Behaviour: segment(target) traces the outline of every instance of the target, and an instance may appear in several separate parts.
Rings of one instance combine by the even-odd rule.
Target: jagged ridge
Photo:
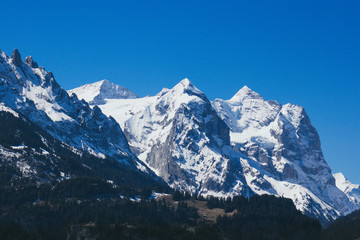
[[[0,101],[3,105],[24,115],[32,122],[50,134],[56,139],[76,148],[87,152],[99,158],[111,157],[133,169],[141,169],[146,172],[151,173],[142,162],[137,159],[130,150],[126,139],[119,125],[115,120],[104,115],[98,107],[90,108],[87,102],[81,101],[74,95],[70,97],[66,91],[55,81],[54,75],[38,65],[31,57],[27,57],[25,62],[21,62],[21,56],[18,50],[14,50],[12,57],[8,57],[4,52],[0,51]]]
[[[322,154],[318,135],[302,107],[290,104],[281,105],[275,101],[265,101],[262,96],[245,86],[228,101],[217,99],[211,103],[204,94],[193,85],[188,79],[184,79],[172,89],[164,89],[155,96],[135,99],[107,99],[106,103],[99,106],[105,114],[113,116],[123,128],[132,149],[138,157],[174,188],[206,195],[225,196],[240,194],[271,194],[292,199],[297,208],[307,214],[319,218],[325,223],[341,215],[353,211],[356,207],[336,186],[329,167]]]

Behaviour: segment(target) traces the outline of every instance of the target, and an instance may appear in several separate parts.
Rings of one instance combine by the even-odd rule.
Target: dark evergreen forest
[[[1,239],[144,239],[269,239],[308,239],[354,239],[360,235],[360,216],[358,212],[338,220],[327,229],[323,229],[318,221],[310,218],[297,211],[291,200],[269,196],[237,197],[225,199],[196,197],[178,192],[173,192],[165,197],[156,199],[152,197],[153,188],[134,189],[127,187],[116,187],[103,180],[88,177],[65,180],[54,185],[46,184],[38,186],[25,183],[1,186],[0,205],[0,233]],[[200,203],[205,202],[208,209],[222,209],[229,214],[219,215],[215,221],[210,221],[200,215],[195,207],[189,206],[188,201]]]

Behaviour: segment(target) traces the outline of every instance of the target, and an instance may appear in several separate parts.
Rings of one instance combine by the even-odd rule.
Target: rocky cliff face
[[[98,105],[106,115],[115,117],[123,129],[133,152],[171,186],[177,189],[205,195],[223,196],[259,194],[271,194],[292,199],[297,208],[306,214],[319,218],[322,222],[327,222],[343,214],[349,213],[357,207],[335,185],[335,181],[321,151],[319,136],[302,107],[290,104],[282,105],[274,101],[266,101],[257,93],[245,86],[230,100],[217,99],[212,102],[188,80],[184,79],[172,89],[164,89],[155,96],[135,99],[106,99],[105,103]]]
[[[291,104],[281,105],[274,101],[266,101],[258,94],[247,87],[243,87],[234,97],[229,100],[216,99],[212,104],[219,115],[227,124],[230,128],[231,142],[237,150],[250,158],[253,162],[249,161],[244,168],[246,180],[253,191],[260,194],[269,193],[293,199],[296,206],[301,210],[317,217],[324,214],[331,218],[354,211],[355,206],[347,201],[345,196],[335,185],[335,181],[323,156],[318,133],[311,123],[303,107]]]
[[[33,123],[58,140],[77,149],[85,151],[99,158],[105,159],[108,156],[134,168],[140,168],[147,171],[145,166],[134,156],[130,150],[126,139],[119,125],[115,120],[104,115],[98,107],[90,108],[87,102],[79,100],[75,95],[69,96],[67,92],[56,82],[53,74],[38,66],[31,57],[27,57],[25,62],[21,61],[20,51],[14,50],[11,58],[7,56],[4,52],[0,51],[0,101],[6,107],[24,115]]]
[[[128,139],[132,150],[145,163],[171,186],[177,189],[199,194],[217,194],[224,196],[231,192],[231,194],[248,194],[249,189],[245,186],[241,171],[241,167],[238,160],[234,160],[227,152],[231,152],[229,130],[228,126],[219,118],[207,97],[192,84],[187,78],[171,89],[165,89],[155,96],[135,99],[108,99],[106,103],[99,106],[105,114],[112,115],[121,125]]]
[[[102,179],[114,184],[114,187],[123,185],[132,186],[136,188],[145,187],[163,186],[161,182],[157,181],[150,175],[142,172],[115,159],[108,158],[102,159],[82,150],[73,147],[56,139],[37,125],[30,121],[27,117],[0,103],[0,176],[2,188],[12,187],[16,186],[20,192],[22,188],[31,185],[39,186],[44,183],[51,184],[55,184],[67,179],[79,177],[93,179]]]

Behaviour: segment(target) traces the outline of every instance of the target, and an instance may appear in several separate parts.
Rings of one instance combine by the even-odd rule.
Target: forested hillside
[[[255,196],[248,199],[241,197],[236,197],[232,199],[212,199],[196,198],[176,192],[170,194],[154,194],[159,189],[145,188],[141,190],[128,187],[115,187],[110,183],[96,178],[76,178],[57,183],[55,187],[45,184],[38,187],[30,185],[1,186],[0,207],[0,234],[3,239],[78,239],[85,236],[93,239],[250,239],[319,239],[321,232],[321,226],[319,222],[304,215],[297,211],[291,200],[269,196]],[[217,208],[220,213],[215,221],[208,220],[205,216],[207,212]],[[198,205],[190,206],[190,201],[198,203],[204,203],[205,209],[200,213]]]

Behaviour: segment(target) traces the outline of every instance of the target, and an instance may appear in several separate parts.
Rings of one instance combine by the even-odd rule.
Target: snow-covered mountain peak
[[[113,83],[107,79],[102,79],[104,80],[98,81],[100,82],[102,87],[110,87],[114,85],[117,85]]]
[[[75,93],[79,99],[83,99],[91,104],[96,105],[100,105],[105,104],[106,100],[104,99],[134,99],[139,97],[135,93],[126,88],[113,83],[105,79],[94,83],[88,84],[82,86],[68,91],[69,94]]]
[[[341,191],[345,193],[345,194],[349,199],[352,202],[358,207],[360,207],[360,185],[351,183],[342,173],[335,173],[337,174],[333,174],[335,181],[336,187],[340,189]]]
[[[80,101],[74,96],[69,96],[66,92],[56,81],[53,74],[47,71],[42,67],[38,67],[34,68],[34,61],[29,56],[26,62],[21,61],[20,51],[14,50],[11,58],[2,51],[0,53],[0,102],[4,104],[0,108],[3,111],[11,112],[15,117],[17,112],[27,117],[32,122],[39,127],[50,134],[55,138],[71,146],[85,151],[93,155],[103,158],[109,156],[118,160],[123,163],[136,168],[138,164],[142,165],[131,152],[126,139],[120,127],[114,119],[106,117],[99,108],[91,109],[87,103]],[[9,111],[13,108],[14,112]]]
[[[113,117],[123,128],[133,152],[149,167],[174,188],[204,195],[229,196],[239,194],[271,194],[291,198],[298,209],[307,214],[320,218],[325,222],[354,210],[356,205],[356,200],[352,200],[335,186],[335,181],[321,151],[320,140],[303,107],[291,104],[282,105],[275,101],[265,101],[260,94],[245,86],[230,100],[216,99],[211,103],[207,97],[186,78],[170,89],[165,88],[155,96],[133,99],[107,99],[105,104],[100,104],[99,108],[107,115]]]
[[[29,67],[33,68],[37,68],[39,67],[37,63],[33,60],[32,56],[27,56],[24,61]]]
[[[236,102],[240,102],[244,100],[245,99],[263,99],[261,95],[257,93],[248,87],[246,86],[242,87],[229,101]]]
[[[199,97],[203,99],[204,97],[206,98],[205,94],[202,92],[197,88],[195,86],[189,79],[186,78],[182,80],[171,89],[170,90],[171,94],[175,97],[178,97],[185,93],[186,94],[191,96],[194,95]]]
[[[237,169],[233,171],[240,171],[239,164],[233,164],[227,156],[222,156],[223,147],[230,151],[229,127],[217,115],[208,98],[187,79],[184,79],[170,89],[164,89],[155,96],[135,99],[110,99],[104,104],[99,106],[106,115],[111,116],[121,125],[129,141],[132,151],[145,163],[170,185],[178,189],[205,194],[209,194],[217,189],[231,189],[233,195],[246,191],[241,176],[234,177],[228,169]],[[222,196],[228,195],[224,193]]]
[[[333,174],[334,177],[337,183],[343,183],[347,181],[347,180],[343,174],[343,173],[340,172],[338,173]]]
[[[187,78],[183,78],[185,79],[182,79],[179,83],[183,85],[184,86],[188,86],[192,85],[193,86],[192,82]]]
[[[197,89],[189,79],[186,78],[182,80],[177,84],[173,87],[173,90],[185,90],[183,91],[188,90],[193,90],[195,89],[197,91],[201,91]]]
[[[337,187],[344,192],[350,190],[350,191],[355,188],[359,188],[360,186],[360,185],[351,183],[340,171],[339,173],[337,173],[333,174],[334,178],[335,178],[335,182]]]
[[[232,144],[242,153],[254,161],[243,165],[245,176],[250,187],[255,193],[261,194],[268,193],[287,197],[292,199],[299,210],[308,211],[315,206],[317,211],[310,210],[314,216],[319,217],[319,213],[332,218],[339,216],[339,211],[342,215],[348,213],[356,208],[356,201],[352,200],[336,187],[334,179],[322,153],[320,141],[317,131],[312,125],[303,107],[292,104],[282,105],[275,101],[266,101],[258,94],[247,87],[243,87],[232,99],[228,100],[215,99],[212,103],[218,114],[227,124],[230,128],[230,139]],[[303,200],[307,194],[313,203]],[[254,179],[255,172],[259,175]],[[294,191],[295,187],[299,190]]]
[[[40,91],[45,91],[44,95],[48,95],[49,88],[46,88],[51,86],[56,88],[60,88],[54,77],[52,73],[45,71],[45,69],[41,67],[37,68],[34,68],[30,65],[26,63],[26,64],[21,60],[21,56],[18,50],[15,49],[10,57],[4,52],[0,51],[0,76],[4,77],[0,79],[18,90],[25,88],[27,93],[37,95],[40,93],[35,93],[34,88],[40,87],[43,88],[42,90],[38,89]],[[28,57],[28,63],[30,60]],[[5,76],[9,76],[6,79]]]

